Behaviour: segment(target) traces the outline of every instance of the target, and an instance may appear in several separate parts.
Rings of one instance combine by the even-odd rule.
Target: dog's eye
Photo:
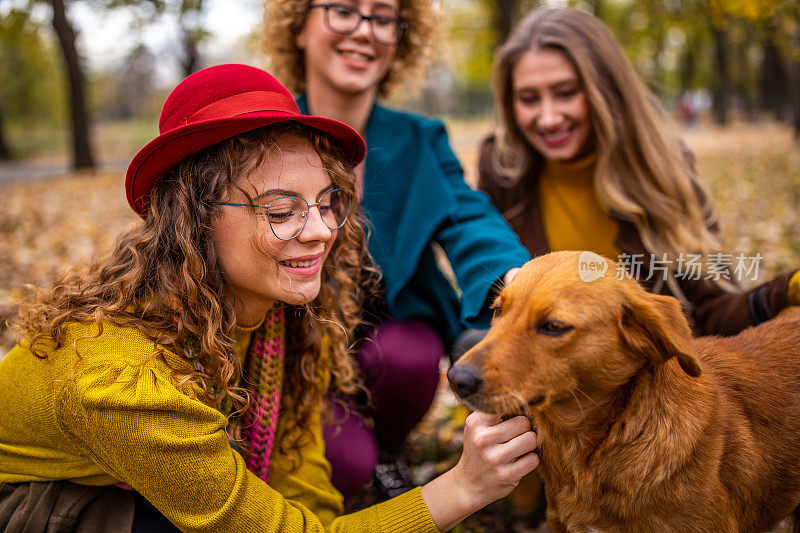
[[[553,336],[559,336],[574,328],[570,326],[557,321],[544,321],[537,324],[536,329],[537,333],[547,334]]]
[[[497,318],[501,313],[502,309],[502,305],[498,302],[493,303],[490,308],[493,312],[493,318]]]

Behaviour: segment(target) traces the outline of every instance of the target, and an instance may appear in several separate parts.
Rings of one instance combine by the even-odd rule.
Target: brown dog
[[[577,251],[548,254],[527,264],[497,298],[496,315],[487,336],[462,357],[448,372],[452,387],[470,407],[491,413],[528,415],[539,436],[541,464],[539,471],[545,482],[548,521],[555,532],[758,532],[771,528],[800,504],[800,309],[790,309],[770,321],[729,338],[710,337],[694,339],[677,299],[646,293],[633,278],[617,279],[615,263],[608,261],[609,269],[595,281],[580,281]]]

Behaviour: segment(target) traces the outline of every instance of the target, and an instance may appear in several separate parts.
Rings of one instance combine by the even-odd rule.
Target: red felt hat
[[[128,168],[125,183],[128,202],[140,216],[145,217],[149,206],[149,195],[155,183],[180,161],[205,148],[250,130],[283,121],[295,121],[327,133],[336,145],[340,147],[351,164],[355,165],[364,159],[366,147],[363,139],[356,131],[345,124],[332,119],[302,114],[290,92],[272,76],[263,70],[243,64],[226,64],[207,68],[189,75],[171,92],[163,107],[159,122],[159,135],[136,154]]]

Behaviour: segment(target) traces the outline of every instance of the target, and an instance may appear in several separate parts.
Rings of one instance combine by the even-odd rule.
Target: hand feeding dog
[[[580,280],[577,252],[555,252],[529,262],[497,298],[495,318],[486,337],[457,361],[448,374],[453,389],[469,407],[491,413],[528,415],[539,436],[541,464],[539,470],[545,482],[548,521],[555,532],[749,532],[766,531],[800,505],[800,309],[788,309],[772,320],[732,337],[693,338],[677,299],[647,293],[631,278],[618,279],[615,263],[591,282]]]

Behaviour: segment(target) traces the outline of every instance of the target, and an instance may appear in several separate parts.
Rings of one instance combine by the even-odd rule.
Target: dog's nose
[[[458,365],[454,365],[448,371],[447,376],[453,390],[461,397],[466,397],[478,391],[484,381],[471,368]]]

